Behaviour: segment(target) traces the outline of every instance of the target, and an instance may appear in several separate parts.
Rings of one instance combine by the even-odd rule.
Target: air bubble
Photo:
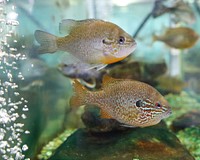
[[[13,78],[11,73],[8,73],[7,75],[9,79],[12,79]]]
[[[16,96],[19,96],[20,95],[19,92],[14,92],[15,97]]]
[[[28,150],[28,146],[27,145],[23,145],[22,148],[23,152],[24,151]]]
[[[17,50],[17,48],[10,48],[10,51],[16,52]]]
[[[0,132],[0,140],[1,142],[4,138],[5,137],[5,133],[4,132]]]
[[[29,110],[28,108],[24,108],[21,110],[25,111],[25,112]]]
[[[25,132],[23,128],[25,123],[19,123],[19,117],[21,121],[22,117],[26,118],[26,115],[22,113],[24,107],[24,103],[27,103],[23,97],[20,97],[20,91],[18,89],[20,82],[20,80],[24,80],[24,78],[18,67],[19,65],[19,60],[23,60],[26,59],[26,55],[18,52],[18,48],[20,44],[18,46],[18,41],[15,39],[11,40],[16,32],[16,26],[20,23],[16,20],[18,15],[15,11],[15,6],[5,5],[9,0],[0,0],[0,4],[3,6],[0,6],[0,35],[1,33],[0,40],[0,67],[1,75],[6,78],[0,78],[0,159],[19,160],[26,159],[22,152],[28,150],[28,145],[24,144],[21,138],[22,134],[30,133],[29,131]],[[16,95],[18,99],[23,98],[23,101],[16,101]],[[16,43],[14,46],[9,43],[10,42]],[[23,49],[25,46],[20,45]],[[28,111],[28,107],[24,110]],[[17,48],[14,47],[17,46]]]
[[[10,122],[10,117],[6,110],[7,109],[0,109],[0,124],[5,124],[9,122]]]
[[[6,141],[0,141],[0,148],[5,148],[8,144],[8,142]]]
[[[25,114],[23,114],[20,116],[24,119],[26,119],[27,118]]]

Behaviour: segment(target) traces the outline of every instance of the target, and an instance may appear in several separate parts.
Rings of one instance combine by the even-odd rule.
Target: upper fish
[[[59,50],[68,52],[78,59],[80,61],[87,64],[104,65],[113,63],[121,60],[125,58],[134,51],[136,47],[136,43],[134,39],[127,33],[117,25],[113,23],[101,20],[96,19],[76,20],[69,19],[65,19],[60,23],[59,28],[60,32],[67,35],[63,37],[58,37],[43,31],[37,30],[35,32],[35,37],[37,41],[40,45],[38,49],[38,53],[53,53]]]
[[[155,89],[149,85],[145,83],[137,81],[126,79],[115,79],[108,76],[103,76],[103,86],[101,90],[95,91],[90,91],[83,87],[76,79],[73,84],[75,93],[70,100],[70,106],[77,107],[83,105],[95,105],[99,107],[101,112],[101,118],[109,118],[114,119],[121,123],[123,126],[132,127],[144,127],[154,125],[160,122],[161,119],[168,117],[171,113],[171,109],[168,103],[162,95]]]

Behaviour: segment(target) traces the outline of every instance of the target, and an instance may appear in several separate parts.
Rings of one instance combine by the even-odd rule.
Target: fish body
[[[144,127],[154,125],[160,122],[160,120],[167,117],[171,114],[171,110],[168,103],[160,93],[155,89],[147,84],[137,81],[125,79],[114,79],[108,76],[104,76],[103,81],[103,86],[101,90],[97,91],[89,91],[81,85],[78,81],[74,81],[75,95],[71,98],[70,103],[71,107],[76,107],[82,105],[95,105],[99,107],[101,111],[101,118],[108,118],[115,119],[120,122],[123,126],[136,127]]]
[[[38,48],[38,52],[43,53],[53,53],[59,50],[62,51],[68,52],[81,61],[88,64],[108,64],[116,62],[122,60],[135,50],[136,46],[135,40],[127,33],[115,24],[101,20],[93,19],[81,20],[79,21],[68,19],[61,21],[59,28],[61,33],[68,34],[63,37],[58,37],[48,33],[39,30],[35,31],[35,36],[36,40],[40,43],[40,47]]]
[[[161,41],[165,43],[171,47],[173,48],[182,49],[190,48],[195,45],[199,37],[199,36],[195,31],[190,28],[184,27],[178,27],[176,28],[171,28],[167,29],[167,30],[164,35],[158,36],[154,36],[154,40],[157,41]]]

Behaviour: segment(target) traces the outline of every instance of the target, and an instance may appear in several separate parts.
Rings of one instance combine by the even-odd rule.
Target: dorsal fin
[[[81,20],[65,19],[64,20],[63,19],[59,25],[59,30],[61,34],[66,34],[66,33],[68,34],[75,28],[81,25],[87,25],[94,22],[98,21],[102,21],[101,20],[91,19]]]
[[[121,79],[116,79],[111,77],[107,75],[104,75],[102,81],[102,86],[104,87],[110,84],[120,80]]]
[[[73,28],[80,24],[81,23],[75,20],[69,19],[64,19],[64,21],[63,19],[59,25],[59,30],[61,34],[63,34],[70,33]]]

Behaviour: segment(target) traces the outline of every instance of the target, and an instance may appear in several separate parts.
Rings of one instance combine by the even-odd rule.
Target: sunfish
[[[153,125],[159,123],[161,119],[168,117],[171,113],[171,109],[168,103],[160,93],[155,89],[149,85],[145,83],[133,80],[125,79],[115,79],[108,76],[103,76],[103,86],[101,90],[97,91],[90,91],[83,87],[76,79],[73,84],[75,93],[70,100],[70,107],[77,107],[83,105],[95,105],[99,107],[101,111],[101,117],[103,118],[114,119],[121,123],[123,126],[130,127],[145,127]]]
[[[127,33],[117,25],[110,22],[105,21],[96,19],[90,19],[75,21],[77,20],[67,19],[61,22],[59,26],[60,32],[68,35],[62,37],[58,37],[43,31],[37,30],[35,32],[35,37],[37,41],[40,45],[38,49],[38,53],[53,53],[57,51],[64,51],[69,53],[75,57],[81,62],[95,66],[105,66],[108,64],[114,63],[124,59],[125,58],[134,51],[136,47],[136,43],[134,39]]]

